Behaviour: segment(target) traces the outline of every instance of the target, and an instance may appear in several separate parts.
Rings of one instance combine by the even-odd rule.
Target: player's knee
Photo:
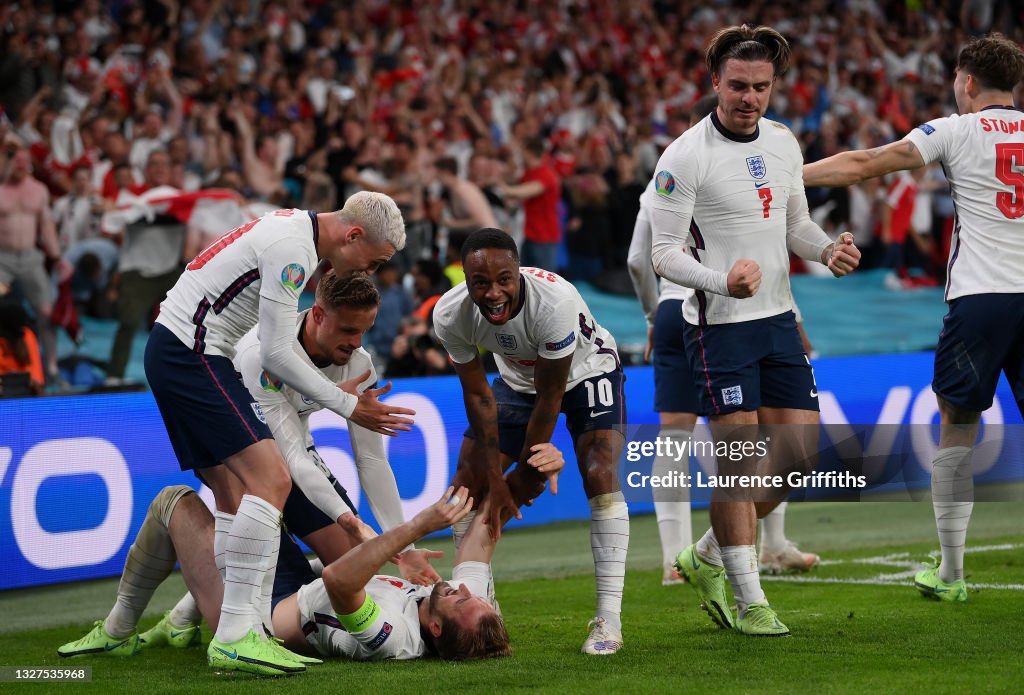
[[[169,528],[172,515],[177,504],[186,495],[195,491],[191,488],[184,485],[178,485],[176,486],[169,486],[162,489],[153,500],[149,508],[149,515],[160,522],[165,528]]]

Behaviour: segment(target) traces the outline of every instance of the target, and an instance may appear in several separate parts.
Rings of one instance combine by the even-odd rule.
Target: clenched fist
[[[762,276],[759,266],[754,260],[741,259],[736,261],[729,273],[727,280],[729,296],[735,298],[748,298],[753,296],[758,290],[761,282]]]

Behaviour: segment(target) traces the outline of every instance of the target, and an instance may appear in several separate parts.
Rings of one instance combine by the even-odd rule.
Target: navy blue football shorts
[[[271,600],[272,612],[280,601],[296,593],[302,586],[313,582],[317,578],[308,561],[291,535],[282,528],[279,553]]]
[[[776,316],[736,323],[704,326],[686,325],[686,347],[694,377],[700,386],[704,414],[712,416],[741,411],[754,411],[761,407],[784,408],[819,411],[818,396],[812,368],[799,335],[794,313],[790,311]]]
[[[935,354],[933,390],[939,397],[957,407],[976,412],[983,412],[992,406],[1000,372],[1004,371],[1019,409],[1024,413],[1024,294],[980,294],[960,297],[951,301],[943,324]]]
[[[584,433],[596,430],[615,430],[625,433],[626,410],[624,386],[625,376],[621,368],[616,370],[584,380],[566,392],[563,397],[560,411],[566,415],[566,425],[575,444]],[[527,425],[534,406],[536,395],[516,392],[499,376],[492,384],[492,390],[496,401],[500,451],[517,461],[525,442]],[[475,439],[472,428],[466,428],[465,437]]]
[[[147,342],[145,357],[145,371],[181,469],[188,470],[207,468],[221,464],[225,459],[262,440],[273,438],[259,405],[244,385],[231,360],[223,356],[199,354],[189,349],[166,327],[156,323]]]
[[[685,344],[686,323],[682,313],[683,300],[668,299],[660,302],[657,309],[653,337],[653,358],[655,389],[655,413],[689,413],[702,414],[703,405],[699,389],[695,383]]]

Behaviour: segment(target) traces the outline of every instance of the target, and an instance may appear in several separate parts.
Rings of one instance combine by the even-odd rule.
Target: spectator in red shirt
[[[526,141],[523,153],[525,170],[518,185],[502,186],[501,190],[506,197],[522,201],[525,216],[524,225],[524,241],[521,255],[523,266],[538,267],[553,271],[558,271],[558,249],[563,235],[558,220],[558,207],[561,191],[561,185],[558,175],[545,159],[545,144],[540,138]]]

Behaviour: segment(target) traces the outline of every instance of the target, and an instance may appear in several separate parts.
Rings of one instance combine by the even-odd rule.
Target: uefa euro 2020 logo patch
[[[766,166],[762,155],[757,155],[746,158],[746,162],[750,175],[756,180],[761,180],[765,178],[767,173]]]
[[[296,263],[288,264],[282,271],[281,276],[281,281],[284,286],[298,291],[303,285],[305,280],[305,271],[303,267]]]
[[[279,392],[283,384],[280,380],[275,379],[265,370],[261,372],[259,379],[261,387],[263,390],[275,392]]]
[[[663,170],[657,173],[655,179],[656,193],[667,196],[672,194],[675,188],[675,180],[671,173]]]

